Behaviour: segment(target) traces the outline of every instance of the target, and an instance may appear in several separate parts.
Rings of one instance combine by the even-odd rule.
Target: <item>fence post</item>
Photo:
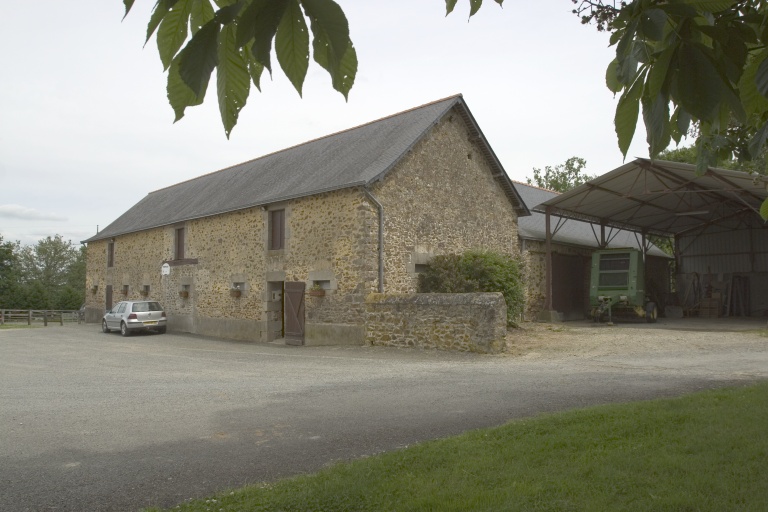
[[[4,310],[0,309],[0,325],[3,325],[4,323]]]
[[[45,326],[47,327],[48,324],[47,319],[48,315],[48,311],[47,310],[43,310],[44,327]]]
[[[31,325],[32,317],[32,310],[28,310],[28,325],[32,326]]]
[[[63,310],[61,310],[59,311],[59,315],[60,325],[62,326],[64,325],[64,321],[63,318],[64,314]]]

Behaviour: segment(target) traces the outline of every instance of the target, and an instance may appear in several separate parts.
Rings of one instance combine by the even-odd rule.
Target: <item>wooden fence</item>
[[[82,323],[84,319],[80,311],[76,310],[28,310],[6,309],[0,309],[0,325],[11,323],[25,323],[28,325],[35,323],[42,322],[45,327],[50,322],[57,323],[63,326],[65,322],[73,322]]]

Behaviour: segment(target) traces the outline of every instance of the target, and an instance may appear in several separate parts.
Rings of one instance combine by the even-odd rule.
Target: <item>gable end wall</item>
[[[372,192],[383,205],[385,214],[385,293],[412,293],[417,291],[416,265],[426,264],[434,256],[462,252],[472,249],[491,250],[515,256],[519,255],[517,236],[517,214],[509,199],[493,177],[488,163],[473,141],[462,118],[454,111],[450,111],[434,126],[429,134],[412,148],[383,181],[372,187]]]

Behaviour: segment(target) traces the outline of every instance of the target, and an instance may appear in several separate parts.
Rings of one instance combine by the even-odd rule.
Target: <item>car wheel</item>
[[[130,335],[130,331],[129,331],[125,322],[121,322],[121,324],[120,331],[122,336],[126,337]]]
[[[103,333],[109,333],[110,331],[110,330],[107,325],[106,320],[103,320],[102,323],[102,329]]]
[[[658,316],[658,309],[655,303],[650,302],[645,305],[646,315],[646,323],[656,323]]]

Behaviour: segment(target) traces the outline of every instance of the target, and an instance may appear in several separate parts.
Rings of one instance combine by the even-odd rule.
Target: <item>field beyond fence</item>
[[[31,325],[36,324],[46,326],[50,322],[62,325],[66,322],[74,323],[72,322],[82,323],[84,320],[82,313],[77,310],[30,310],[8,309],[0,309],[0,325],[13,324],[24,324]]]

